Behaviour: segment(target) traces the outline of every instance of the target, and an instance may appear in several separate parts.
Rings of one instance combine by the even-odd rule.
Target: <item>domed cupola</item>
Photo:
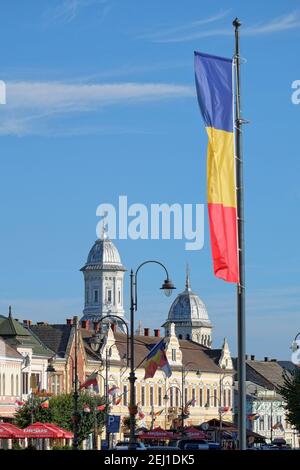
[[[103,316],[110,315],[116,315],[124,318],[123,292],[124,273],[126,270],[121,261],[120,255],[116,247],[104,232],[101,238],[97,239],[89,252],[86,263],[81,269],[84,275],[85,291],[85,301],[82,320],[99,321]],[[124,328],[121,321],[119,327]]]
[[[212,325],[209,319],[206,307],[203,301],[191,289],[189,269],[187,269],[185,290],[176,297],[170,308],[167,320],[164,325],[166,332],[166,336],[168,336],[171,323],[175,323],[175,328],[176,334],[179,339],[185,339],[194,341],[209,347],[211,346],[211,337]]]

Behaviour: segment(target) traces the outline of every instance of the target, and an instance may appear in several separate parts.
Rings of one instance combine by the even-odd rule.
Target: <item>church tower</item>
[[[104,316],[109,315],[116,315],[125,319],[124,316],[123,290],[125,268],[122,264],[118,250],[104,232],[101,238],[96,240],[89,253],[86,264],[81,269],[84,276],[84,286],[85,288],[83,316],[81,320],[98,321]],[[117,323],[120,328],[124,331],[124,325],[112,318],[112,322]]]
[[[207,310],[204,303],[196,294],[192,292],[190,281],[189,269],[187,267],[185,290],[176,297],[170,308],[167,321],[162,325],[165,329],[165,336],[169,336],[171,323],[174,323],[176,336],[180,339],[191,340],[207,347],[211,347],[212,341],[212,325],[209,319]]]

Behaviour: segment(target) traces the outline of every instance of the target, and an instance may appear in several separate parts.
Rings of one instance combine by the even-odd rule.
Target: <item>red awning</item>
[[[160,440],[164,440],[173,439],[174,435],[172,432],[168,431],[165,430],[159,427],[157,427],[150,431],[143,433],[138,436],[139,439],[147,439]]]
[[[55,430],[63,433],[63,438],[68,439],[73,439],[74,435],[71,431],[68,431],[54,424],[47,423],[47,427],[53,428]]]
[[[37,422],[33,424],[24,429],[25,437],[30,438],[63,438],[64,436],[64,432],[58,428],[53,428],[51,423],[43,423]]]
[[[187,428],[184,431],[184,435],[189,438],[192,439],[206,439],[207,437],[205,433],[192,426]]]
[[[24,436],[24,431],[16,426],[10,423],[7,423],[3,422],[5,423],[0,423],[0,433],[4,432],[9,433],[9,437],[7,438],[15,439],[19,439],[23,438],[23,440],[26,436],[25,434]]]

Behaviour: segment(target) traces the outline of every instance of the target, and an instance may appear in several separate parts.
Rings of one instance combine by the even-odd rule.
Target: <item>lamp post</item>
[[[223,426],[222,419],[222,408],[220,399],[216,396],[215,395],[211,395],[207,397],[207,401],[208,400],[205,406],[207,408],[209,408],[209,402],[210,398],[212,398],[218,402],[219,420],[219,439],[220,449],[222,446],[222,430]]]
[[[192,369],[187,369],[187,367],[191,365],[195,365],[197,366],[195,362],[190,361],[181,367],[181,384],[182,388],[181,395],[181,413],[182,431],[184,428],[184,409],[186,405],[184,398],[185,392],[185,381],[188,373],[192,371]],[[201,373],[200,370],[196,370],[196,374],[201,377]]]
[[[79,442],[78,438],[79,428],[79,424],[78,401],[79,397],[78,388],[78,316],[74,316],[73,320],[73,324],[75,329],[75,338],[74,355],[75,361],[74,370],[74,380],[73,403],[73,428],[74,432],[73,443],[73,450],[79,450]]]
[[[169,391],[173,389],[177,389],[175,390],[178,391],[180,395],[180,398],[181,404],[182,405],[182,391],[179,387],[175,385],[171,385],[166,389],[164,397],[163,396],[165,403],[165,427],[166,429],[167,411],[167,405],[169,397],[168,392]],[[181,407],[181,411],[182,410],[182,406]]]
[[[129,449],[134,451],[136,442],[135,439],[135,417],[137,410],[135,391],[135,383],[136,379],[135,372],[134,347],[134,314],[137,309],[137,276],[140,269],[146,264],[152,263],[160,265],[166,273],[166,278],[161,288],[167,296],[171,295],[173,289],[175,288],[169,277],[167,269],[161,262],[154,260],[147,260],[139,265],[135,272],[131,269],[130,278],[130,373],[129,377],[130,389],[130,432]]]

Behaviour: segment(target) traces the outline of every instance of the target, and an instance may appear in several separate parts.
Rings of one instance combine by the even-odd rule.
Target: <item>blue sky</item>
[[[247,269],[247,353],[288,359],[290,342],[299,330],[299,205],[300,201],[298,143],[300,107],[291,103],[291,83],[300,77],[297,43],[300,37],[300,8],[296,1],[251,2],[223,1],[200,2],[116,0],[14,1],[2,2],[0,79],[7,83],[7,104],[0,107],[1,172],[0,183],[1,242],[0,247],[0,307],[3,314],[11,302],[16,317],[59,322],[72,315],[81,313],[83,301],[83,279],[79,271],[96,236],[96,207],[103,202],[117,204],[119,195],[127,195],[129,203],[205,203],[206,138],[194,91],[193,50],[231,57],[233,52],[232,19],[238,15],[242,21],[242,54],[247,60],[242,70],[243,116],[250,120],[244,134]],[[139,241],[121,240],[116,242],[128,270],[148,258],[157,258],[166,264],[179,291],[184,288],[185,264],[189,262],[193,289],[206,303],[214,328],[214,346],[218,348],[224,336],[228,337],[232,351],[236,351],[236,322],[235,287],[213,277],[206,218],[205,245],[202,251],[186,251],[182,240]],[[147,267],[141,277],[137,321],[141,319],[144,326],[157,327],[165,320],[171,300],[162,298],[159,289],[163,274],[155,267]]]

